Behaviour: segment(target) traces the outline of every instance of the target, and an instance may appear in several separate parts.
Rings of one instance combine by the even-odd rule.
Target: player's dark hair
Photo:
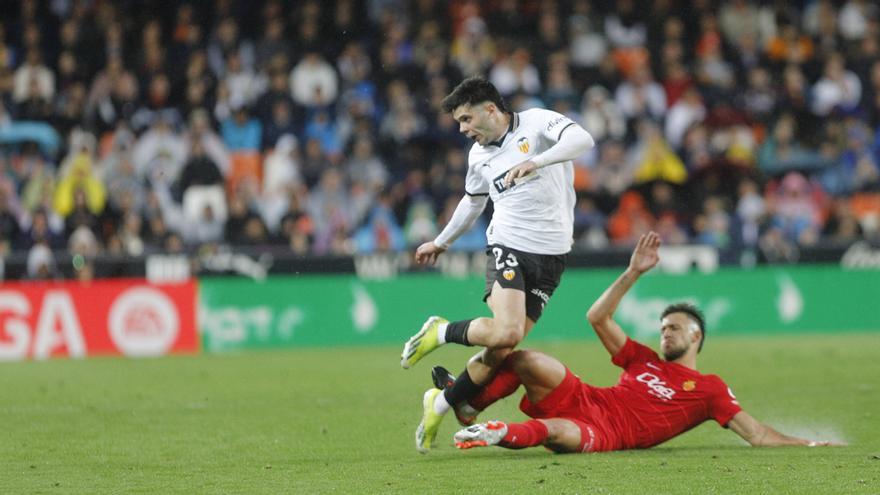
[[[706,338],[705,319],[701,310],[691,303],[682,302],[667,306],[661,314],[661,319],[673,313],[685,313],[690,318],[697,323],[701,332],[701,338],[698,349],[698,354],[702,348]]]
[[[483,77],[478,76],[474,76],[464,80],[447,96],[442,100],[442,107],[443,111],[448,113],[463,105],[474,105],[485,102],[493,102],[502,112],[509,112],[505,102],[495,86]]]

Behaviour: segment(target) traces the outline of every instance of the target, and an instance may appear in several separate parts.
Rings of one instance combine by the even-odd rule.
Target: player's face
[[[499,137],[499,133],[493,121],[492,116],[498,110],[493,103],[482,103],[475,105],[462,105],[453,110],[452,115],[455,120],[459,123],[459,128],[460,132],[469,138],[484,146],[493,140]]]
[[[693,345],[697,345],[699,341],[698,339],[699,327],[685,313],[673,313],[668,315],[661,320],[661,351],[664,357],[668,361],[673,361],[684,355]]]

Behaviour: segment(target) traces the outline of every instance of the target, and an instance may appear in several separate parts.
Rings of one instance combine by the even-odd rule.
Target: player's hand
[[[526,176],[533,173],[537,170],[537,165],[531,161],[527,161],[517,165],[508,171],[504,178],[504,183],[506,188],[511,187],[515,180]]]
[[[418,264],[427,264],[434,265],[439,255],[446,251],[446,249],[438,246],[432,241],[428,241],[418,247],[415,254],[415,259]]]
[[[845,442],[823,441],[809,441],[807,444],[808,447],[842,447],[849,445]]]
[[[661,243],[659,235],[652,231],[641,236],[633,252],[630,262],[630,268],[640,274],[646,272],[655,266],[659,261],[658,249]]]

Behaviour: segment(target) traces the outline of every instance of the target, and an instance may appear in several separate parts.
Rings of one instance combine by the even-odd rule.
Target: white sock
[[[447,401],[445,397],[445,393],[441,392],[435,399],[433,405],[435,413],[440,415],[444,415],[448,412],[451,407]]]
[[[447,328],[448,326],[448,322],[444,322],[446,323],[440,323],[438,326],[438,335],[437,339],[439,345],[442,345],[446,343],[445,337]]]

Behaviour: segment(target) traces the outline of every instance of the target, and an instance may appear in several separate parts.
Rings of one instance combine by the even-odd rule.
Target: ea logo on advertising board
[[[138,287],[127,290],[117,297],[110,309],[108,318],[109,334],[114,344],[124,355],[134,357],[146,357],[165,355],[177,338],[180,325],[177,310],[172,301],[163,292],[147,287]]]

